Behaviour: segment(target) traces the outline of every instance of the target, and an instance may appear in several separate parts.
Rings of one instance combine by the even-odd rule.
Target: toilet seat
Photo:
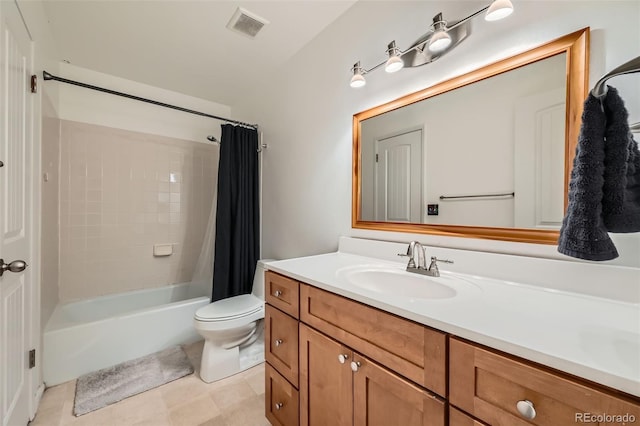
[[[264,310],[264,301],[259,299],[251,294],[245,294],[217,301],[210,304],[197,310],[195,314],[195,320],[203,322],[217,322],[233,320],[243,318]]]

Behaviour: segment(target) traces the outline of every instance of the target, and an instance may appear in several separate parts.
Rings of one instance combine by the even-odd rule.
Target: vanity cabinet
[[[367,305],[269,271],[266,276],[265,347],[266,416],[273,426],[412,426],[560,426],[587,423],[608,426],[640,422],[640,399],[600,386],[507,354],[486,348]],[[628,416],[599,422],[593,415]]]
[[[368,357],[389,369],[442,396],[446,396],[446,334],[394,315],[305,284],[300,284],[300,317],[301,321]]]
[[[392,425],[415,426],[445,426],[445,402],[431,393],[390,371],[340,343],[301,323],[300,331],[300,426],[334,425],[339,426],[387,426]]]
[[[392,425],[445,426],[446,408],[444,399],[435,394],[446,395],[446,335],[408,320],[300,282],[299,292],[300,300],[300,426],[338,425],[345,426],[387,426]]]
[[[456,338],[450,338],[449,401],[454,406],[491,425],[526,426],[532,425],[547,426],[556,426],[589,423],[602,425],[625,424],[625,419],[597,422],[586,417],[606,414],[610,416],[623,415],[636,421],[640,420],[640,404],[622,395],[617,395],[578,380],[507,355],[488,350]],[[634,423],[626,419],[626,424]],[[461,421],[459,425],[467,425]]]
[[[265,274],[265,299],[267,303],[265,307],[265,413],[268,420],[275,426],[297,426],[299,421],[298,371],[299,361],[299,330],[298,312],[299,312],[298,282],[287,277],[275,273],[268,270]]]

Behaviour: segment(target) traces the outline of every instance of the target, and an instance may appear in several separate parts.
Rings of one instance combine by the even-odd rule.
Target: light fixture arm
[[[490,5],[488,5],[474,13],[464,18],[452,25],[447,27],[447,31],[449,31],[463,24],[473,18],[483,13],[489,9]]]

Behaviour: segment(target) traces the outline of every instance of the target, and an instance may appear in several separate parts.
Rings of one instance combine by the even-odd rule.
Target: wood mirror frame
[[[506,228],[454,225],[367,221],[359,220],[362,216],[361,193],[361,122],[373,117],[517,68],[558,54],[566,53],[566,107],[564,181],[564,205],[566,210],[569,180],[580,129],[583,104],[588,92],[589,40],[589,26],[538,47],[429,87],[359,113],[353,115],[352,208],[352,227],[360,229],[427,234],[545,244],[556,244],[560,230],[545,230],[518,228]]]

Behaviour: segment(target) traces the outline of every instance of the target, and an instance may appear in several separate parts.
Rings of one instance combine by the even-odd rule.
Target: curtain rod
[[[136,96],[96,86],[59,77],[53,75],[43,70],[43,77],[45,81],[49,80],[53,80],[94,90],[127,98],[152,104],[189,113],[219,120],[252,128],[258,130],[258,124],[251,124],[239,121],[217,116],[185,108]]]

